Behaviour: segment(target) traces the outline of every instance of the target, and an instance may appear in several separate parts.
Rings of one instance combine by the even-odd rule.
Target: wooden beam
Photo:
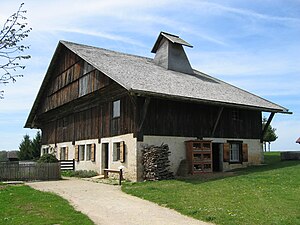
[[[220,107],[217,118],[215,122],[213,130],[212,129],[211,137],[213,137],[215,133],[217,127],[219,123],[220,118],[222,114],[224,107]]]
[[[142,115],[139,127],[138,128],[138,132],[140,132],[142,128],[143,124],[145,120],[148,109],[148,108],[150,101],[150,97],[146,97],[145,101],[144,102],[142,111]]]
[[[263,143],[263,138],[267,130],[267,129],[271,122],[275,114],[276,113],[272,112],[269,117],[266,124],[265,125],[265,126],[262,131],[261,138],[261,143]]]

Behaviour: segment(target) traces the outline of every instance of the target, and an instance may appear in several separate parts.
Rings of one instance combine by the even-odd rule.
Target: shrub
[[[62,176],[72,177],[89,178],[95,176],[96,176],[99,174],[95,171],[91,170],[87,171],[89,170],[79,170],[75,171],[62,171]]]
[[[43,163],[55,163],[59,161],[54,155],[50,154],[43,154],[38,161],[38,162]]]

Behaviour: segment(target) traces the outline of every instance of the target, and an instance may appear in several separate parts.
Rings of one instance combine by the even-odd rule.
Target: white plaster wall
[[[193,137],[183,137],[163,136],[144,136],[143,142],[138,142],[138,148],[139,156],[138,161],[140,166],[138,169],[142,171],[143,171],[143,169],[141,165],[142,159],[142,155],[141,150],[143,149],[143,145],[147,144],[150,145],[156,145],[160,146],[163,143],[168,145],[171,153],[169,157],[170,163],[170,170],[176,175],[181,160],[186,159],[186,152],[185,141],[189,140],[193,140],[197,138]]]
[[[205,140],[212,140],[213,143],[225,143],[229,140],[234,141],[241,141],[246,144],[248,145],[248,162],[239,163],[235,164],[231,164],[227,162],[223,162],[223,171],[226,171],[238,168],[241,168],[246,167],[250,165],[257,165],[262,163],[263,161],[263,157],[262,144],[259,139],[244,139],[224,138],[211,138],[207,137],[209,138],[202,138]]]
[[[145,144],[152,145],[160,145],[163,143],[168,144],[171,154],[169,157],[170,163],[170,170],[176,175],[181,160],[186,159],[186,154],[185,141],[190,140],[195,140],[195,137],[183,137],[161,136],[144,136],[143,142],[138,142],[138,150],[137,148],[138,156],[138,170],[139,170],[138,174],[142,174],[143,169],[141,164],[142,158],[141,150]],[[223,171],[225,171],[237,168],[245,167],[249,165],[261,164],[263,159],[262,149],[262,145],[259,139],[245,139],[223,138],[211,138],[207,137],[202,139],[206,140],[210,140],[216,143],[225,143],[229,140],[236,141],[242,141],[248,145],[248,162],[241,163],[237,164],[230,164],[226,162],[222,162],[223,166]],[[138,180],[143,179],[140,175]]]
[[[98,143],[98,139],[88,139],[90,140],[85,140],[77,141],[74,143],[76,144],[72,146],[72,150],[70,152],[70,147],[69,150],[69,154],[74,158],[70,158],[72,159],[75,158],[75,145],[79,145],[95,144],[96,149],[95,150],[95,162],[93,162],[90,160],[86,160],[86,151],[85,152],[85,160],[83,161],[76,161],[75,164],[75,169],[78,170],[92,170],[97,172],[100,173],[100,146]],[[71,155],[70,153],[71,152]]]
[[[59,159],[59,151],[57,151],[61,147],[68,147],[68,159],[72,159],[75,158],[75,145],[88,144],[96,144],[96,149],[95,162],[89,161],[82,161],[76,162],[75,167],[76,170],[94,170],[103,175],[102,158],[102,143],[109,143],[109,169],[117,169],[121,166],[123,166],[124,178],[134,181],[143,181],[142,155],[141,151],[144,144],[153,145],[160,145],[163,143],[168,144],[171,153],[169,157],[170,163],[170,170],[176,175],[181,160],[186,159],[186,154],[185,141],[197,139],[194,137],[183,137],[161,136],[144,136],[143,142],[137,142],[137,139],[133,137],[133,133],[129,134],[106,138],[102,138],[100,144],[98,143],[98,139],[85,140],[81,141],[76,141],[74,146],[71,142],[58,143],[56,147],[54,144],[50,145],[43,145],[42,148],[51,146],[50,147],[56,148],[56,157]],[[229,140],[244,141],[242,142],[248,144],[248,161],[241,164],[230,164],[226,162],[223,162],[223,169],[224,171],[262,163],[263,158],[262,145],[259,139],[244,139],[222,138],[210,138],[208,137],[203,140],[211,140],[216,143],[225,143]],[[125,161],[123,164],[119,161],[113,161],[113,143],[125,141]]]
[[[102,138],[101,140],[101,144],[104,143],[108,143],[109,145],[109,169],[117,169],[121,166],[123,166],[123,175],[125,179],[128,179],[133,181],[137,181],[137,142],[136,138],[134,138],[132,133],[124,135],[123,135],[106,138]],[[122,163],[119,161],[113,161],[113,144],[117,142],[121,142],[122,141],[126,142],[125,143],[125,161],[126,162]],[[101,167],[101,173],[103,173],[103,169]]]
[[[81,161],[75,161],[75,170],[92,170],[97,172],[100,173],[100,148],[100,144],[98,144],[98,139],[89,139],[91,140],[76,141],[74,146],[73,144],[72,146],[72,142],[68,142],[58,143],[56,144],[56,148],[54,144],[48,145],[43,145],[42,148],[47,147],[53,147],[55,150],[55,154],[56,158],[60,160],[60,148],[63,147],[68,147],[68,160],[76,159],[75,158],[75,145],[92,144],[96,144],[95,162],[89,161],[91,160],[85,161],[87,160]],[[86,150],[85,152],[85,160],[86,158]]]

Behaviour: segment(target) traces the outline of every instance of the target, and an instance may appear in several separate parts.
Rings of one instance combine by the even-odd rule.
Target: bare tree
[[[19,7],[17,11],[8,18],[4,24],[2,30],[0,30],[0,84],[6,84],[12,82],[16,82],[16,77],[22,77],[22,74],[17,73],[17,70],[26,68],[20,62],[21,60],[30,58],[30,55],[23,54],[25,50],[29,49],[29,45],[23,45],[22,41],[29,36],[28,35],[32,29],[27,27],[29,25],[25,22],[27,18],[23,15],[28,11],[22,9],[24,2]],[[0,93],[0,98],[3,98],[3,90]]]

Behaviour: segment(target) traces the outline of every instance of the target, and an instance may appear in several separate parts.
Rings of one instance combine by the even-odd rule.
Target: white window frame
[[[121,111],[121,104],[120,100],[115,100],[117,101],[113,101],[112,114],[112,118],[116,118],[120,117]]]
[[[66,151],[67,147],[65,145],[64,147],[60,147],[60,160],[65,160],[67,152]],[[62,156],[63,154],[63,158]]]
[[[120,160],[120,147],[121,143],[119,142],[114,142],[113,145],[113,162],[121,161]]]
[[[49,147],[46,147],[42,148],[42,155],[47,154],[49,154]]]
[[[231,144],[230,142],[230,162],[240,162],[241,160],[240,155],[242,154],[240,154],[242,149],[241,148],[241,143],[236,142],[232,142]]]
[[[85,146],[86,152],[86,161],[91,161],[91,154],[92,144],[86,144],[86,148]]]
[[[85,148],[86,150],[85,144],[80,144],[82,145],[78,145],[78,157],[79,161],[85,161]]]

